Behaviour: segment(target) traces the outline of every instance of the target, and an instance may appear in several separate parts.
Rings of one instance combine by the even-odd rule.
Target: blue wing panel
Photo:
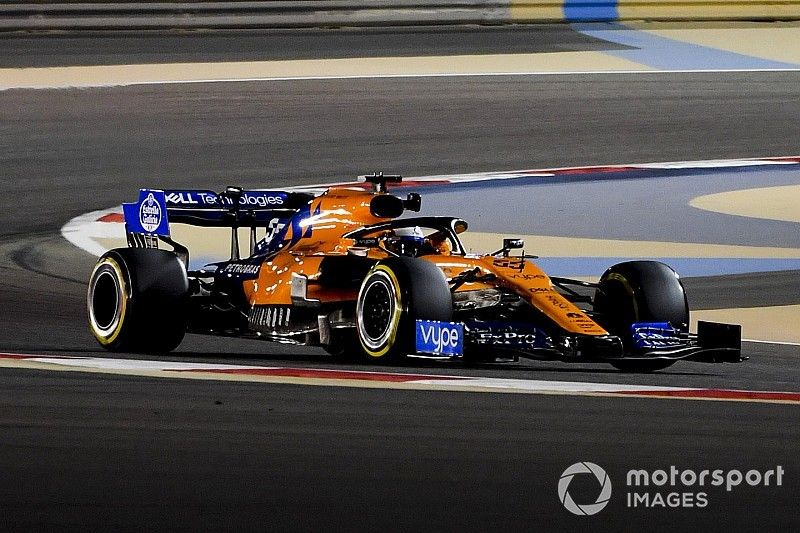
[[[170,233],[166,200],[164,191],[152,189],[141,189],[138,202],[130,204],[123,204],[123,210],[127,232],[152,236],[160,236],[169,237]]]

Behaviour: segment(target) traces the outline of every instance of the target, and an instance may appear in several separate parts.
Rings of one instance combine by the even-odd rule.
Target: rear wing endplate
[[[141,235],[148,237],[169,237],[170,233],[168,217],[168,210],[164,191],[149,189],[140,189],[139,200],[135,203],[124,203],[122,207],[127,233]]]

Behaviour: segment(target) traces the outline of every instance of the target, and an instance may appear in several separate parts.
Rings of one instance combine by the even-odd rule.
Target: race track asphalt
[[[1,369],[0,374],[0,526],[4,529],[117,529],[400,530],[669,529],[693,527],[736,530],[796,528],[800,464],[797,406],[729,402],[424,392],[176,380]],[[651,74],[493,78],[296,81],[0,92],[0,161],[4,187],[0,208],[0,350],[38,353],[101,354],[84,325],[85,283],[94,258],[64,242],[57,232],[74,215],[127,201],[139,186],[220,188],[225,185],[262,186],[322,182],[378,169],[418,175],[561,166],[795,154],[800,131],[800,73]],[[446,368],[447,372],[525,378],[771,390],[798,390],[798,347],[747,344],[748,363],[720,366],[683,363],[655,375],[623,375],[603,366],[527,363],[507,368]],[[709,490],[709,507],[699,509],[626,509],[624,479],[627,469],[684,468],[786,468],[784,487]],[[800,302],[798,273],[685,280],[695,302],[709,309],[752,294],[750,304]],[[319,352],[248,342],[191,337],[182,346],[176,358],[321,367],[331,364]],[[573,517],[560,506],[555,486],[562,471],[576,461],[592,461],[606,468],[617,489],[608,508],[595,517]],[[428,365],[405,370],[443,371]]]
[[[326,59],[356,57],[395,57],[470,54],[559,52],[566,51],[623,50],[631,47],[591,37],[562,24],[533,26],[518,25],[391,28],[356,28],[259,31],[255,30],[225,31],[201,30],[189,32],[107,32],[99,35],[83,32],[72,34],[49,34],[0,33],[0,67],[31,67],[195,62],[200,61],[254,61],[296,59]]]

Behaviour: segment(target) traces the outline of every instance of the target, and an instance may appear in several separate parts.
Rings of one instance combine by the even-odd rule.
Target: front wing
[[[612,335],[595,336],[566,334],[552,334],[526,323],[477,321],[457,322],[436,322],[419,320],[416,325],[416,341],[417,355],[422,357],[483,359],[490,360],[510,354],[534,358],[577,362],[627,360],[690,360],[710,363],[741,362],[741,326],[699,321],[697,334],[692,334],[676,330],[666,323],[640,323],[631,325],[630,338],[625,339]]]

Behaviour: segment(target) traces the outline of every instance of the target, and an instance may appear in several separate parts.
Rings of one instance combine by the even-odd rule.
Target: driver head
[[[419,226],[399,228],[394,230],[394,236],[387,242],[388,246],[393,252],[403,256],[416,257],[422,248],[425,242],[425,238]]]

